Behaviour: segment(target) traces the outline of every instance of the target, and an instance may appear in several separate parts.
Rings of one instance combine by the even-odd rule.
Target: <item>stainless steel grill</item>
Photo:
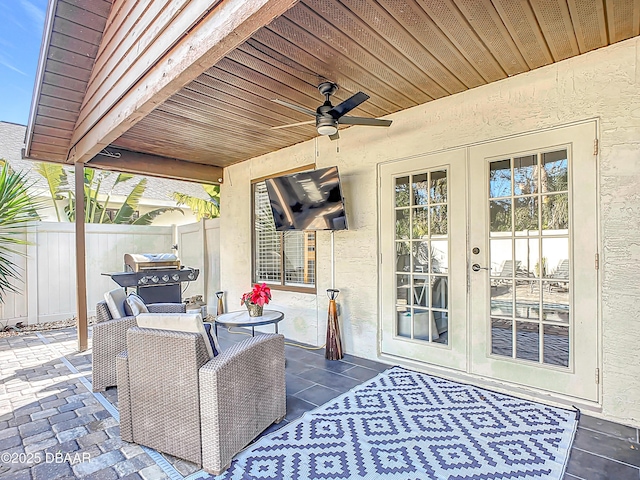
[[[137,294],[141,296],[146,304],[166,302],[178,303],[182,301],[181,294],[182,290],[181,283],[197,280],[199,273],[199,269],[181,266],[176,254],[124,254],[125,272],[107,273],[103,274],[111,277],[114,282],[123,287],[135,288]]]

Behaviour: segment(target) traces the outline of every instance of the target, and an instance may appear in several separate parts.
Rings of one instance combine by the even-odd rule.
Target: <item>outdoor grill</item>
[[[175,254],[124,254],[125,272],[107,273],[103,274],[111,277],[119,286],[135,288],[137,293],[147,304],[164,302],[173,303],[181,303],[182,282],[188,282],[196,280],[199,274],[199,269],[181,266],[179,260]]]

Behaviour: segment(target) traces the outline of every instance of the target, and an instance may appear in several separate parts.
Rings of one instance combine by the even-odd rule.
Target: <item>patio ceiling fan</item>
[[[318,134],[328,136],[332,140],[339,138],[338,129],[338,124],[351,125],[380,126],[387,127],[391,125],[392,121],[382,119],[348,116],[346,114],[370,98],[368,95],[362,92],[358,92],[346,100],[335,106],[332,105],[330,98],[338,89],[338,84],[326,81],[319,84],[318,89],[321,94],[325,96],[325,102],[318,107],[316,111],[278,99],[273,99],[274,102],[308,115],[314,116],[316,121],[312,120],[292,124],[273,127],[270,129],[279,129],[315,123]]]

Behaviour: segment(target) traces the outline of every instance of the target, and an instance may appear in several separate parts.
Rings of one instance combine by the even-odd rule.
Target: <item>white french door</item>
[[[594,122],[493,142],[469,148],[470,201],[469,220],[470,257],[471,371],[484,376],[593,401],[598,400],[598,386],[596,382],[598,325],[597,283],[596,160],[594,153],[596,127]]]
[[[467,353],[466,298],[465,170],[466,154],[463,149],[380,165],[381,185],[381,224],[386,228],[381,232],[382,264],[382,352],[459,370],[465,370]]]
[[[598,401],[596,374],[598,362],[596,179],[596,158],[593,152],[597,126],[592,122],[380,165],[381,272],[381,351],[387,354],[590,401]]]

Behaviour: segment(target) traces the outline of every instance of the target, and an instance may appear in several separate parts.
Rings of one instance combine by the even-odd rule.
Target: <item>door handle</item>
[[[486,267],[482,267],[478,264],[476,263],[472,265],[472,270],[475,272],[477,272],[481,270],[488,270],[490,269]]]

